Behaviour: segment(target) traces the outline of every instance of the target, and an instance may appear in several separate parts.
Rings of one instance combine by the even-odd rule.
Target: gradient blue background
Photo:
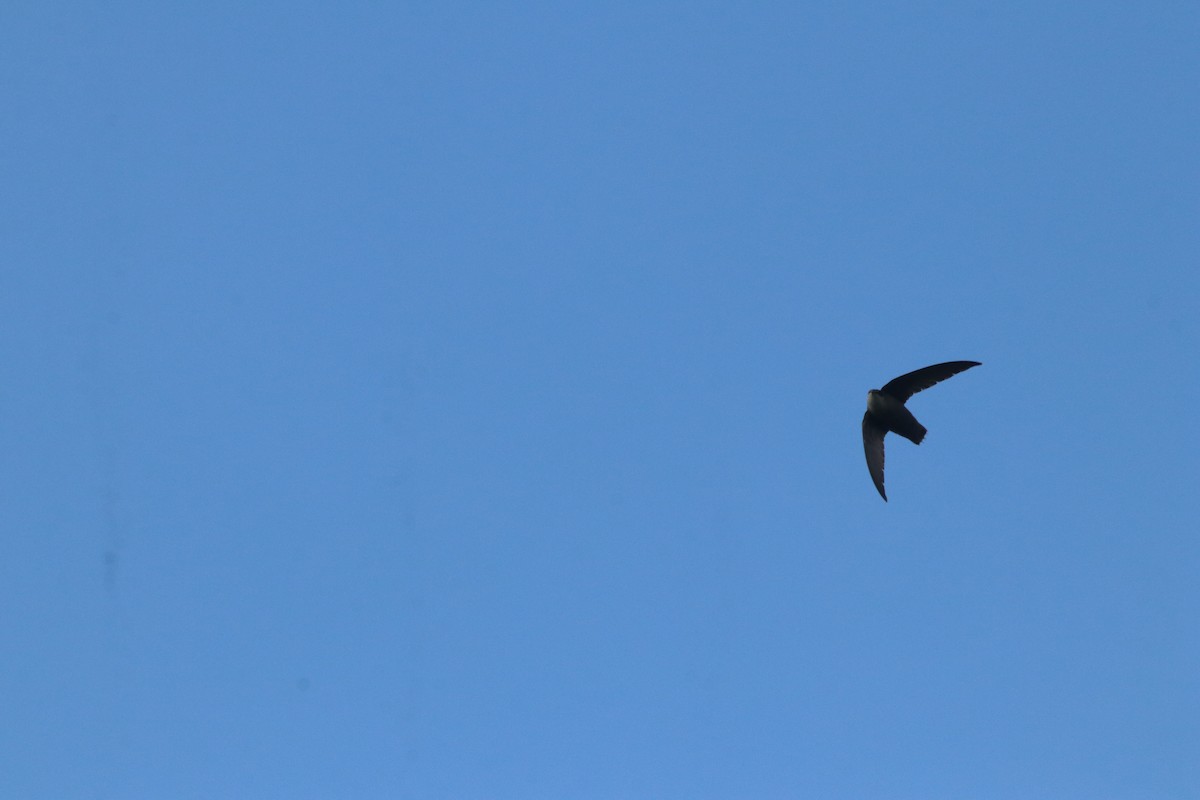
[[[1200,421],[1200,9],[1189,3],[419,3],[13,3],[0,12],[0,449],[4,551],[0,563],[0,795],[12,798],[1182,798],[1200,795]],[[911,401],[931,433],[920,448],[889,436],[887,505],[870,485],[859,436],[866,391],[903,372],[953,358],[985,364]]]

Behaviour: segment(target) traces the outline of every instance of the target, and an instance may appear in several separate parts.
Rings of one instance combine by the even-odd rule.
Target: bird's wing
[[[912,395],[930,387],[950,377],[980,364],[982,362],[966,361],[953,361],[929,366],[906,374],[894,379],[883,386],[881,391],[902,401],[907,401]]]
[[[877,423],[869,411],[863,417],[862,427],[864,448],[868,468],[875,486],[883,499],[887,501],[884,485],[884,437],[887,431]]]

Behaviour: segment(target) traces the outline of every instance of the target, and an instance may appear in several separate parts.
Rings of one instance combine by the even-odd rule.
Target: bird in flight
[[[884,485],[884,435],[891,431],[919,445],[927,433],[927,429],[919,423],[904,404],[913,395],[972,367],[979,366],[981,362],[969,361],[953,361],[925,367],[893,379],[880,389],[873,389],[868,392],[867,407],[862,423],[863,441],[867,464],[872,480],[882,498],[887,501]]]

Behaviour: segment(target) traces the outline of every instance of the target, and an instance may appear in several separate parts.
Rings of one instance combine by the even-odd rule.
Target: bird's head
[[[872,389],[868,391],[867,400],[867,405],[868,409],[874,412],[878,412],[881,408],[883,403],[883,395],[881,391],[877,389]]]

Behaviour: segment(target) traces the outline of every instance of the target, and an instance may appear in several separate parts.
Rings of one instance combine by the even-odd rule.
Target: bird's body
[[[868,468],[875,486],[883,499],[887,500],[884,488],[884,450],[883,439],[887,432],[894,432],[919,445],[927,433],[927,429],[917,421],[905,404],[912,395],[965,370],[978,366],[981,362],[957,361],[933,365],[901,376],[887,383],[881,389],[868,391],[867,409],[862,422],[864,447]]]
[[[883,429],[896,433],[919,445],[927,433],[927,429],[919,423],[903,402],[878,390],[870,390],[868,394],[868,411]]]

